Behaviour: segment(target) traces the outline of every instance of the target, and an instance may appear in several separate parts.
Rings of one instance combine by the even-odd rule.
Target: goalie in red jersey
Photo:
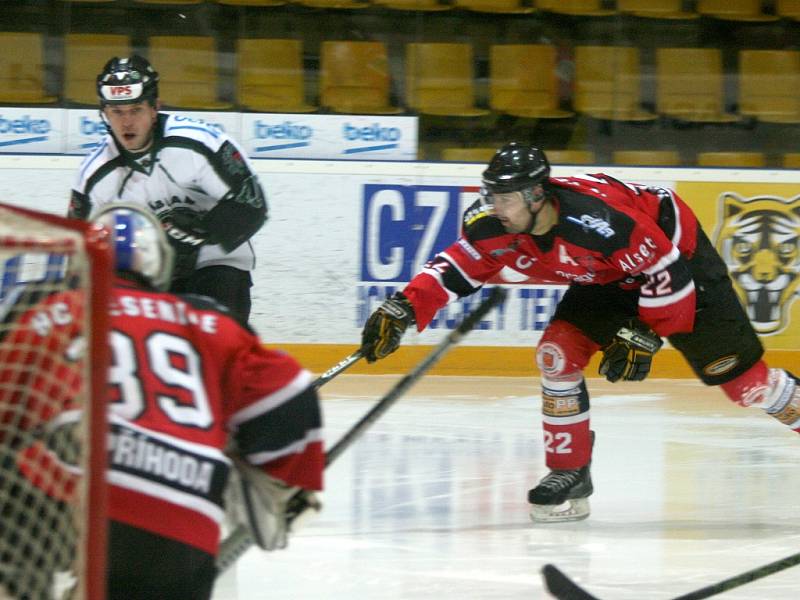
[[[223,498],[235,462],[240,482],[241,513],[262,549],[285,548],[291,519],[302,511],[320,509],[313,491],[321,490],[324,465],[321,411],[310,373],[287,354],[265,348],[257,336],[210,297],[178,295],[158,291],[169,285],[173,253],[159,222],[143,207],[119,203],[106,205],[94,220],[110,229],[115,250],[116,275],[109,306],[111,317],[109,387],[109,548],[107,578],[109,600],[210,598],[217,571],[215,563],[225,509]],[[61,361],[62,372],[50,373],[41,355],[73,354],[73,364],[81,349],[78,326],[83,308],[81,292],[67,291],[50,295],[21,316],[0,346],[0,419],[11,415],[14,406],[24,406],[23,430],[69,429],[80,417],[70,407],[70,393],[81,369],[70,368],[70,360]],[[43,464],[42,444],[23,447],[16,463],[28,481],[62,505],[72,503],[69,468],[58,477],[37,477],[36,464]],[[39,565],[15,564],[16,576]],[[31,597],[50,597],[39,586]],[[43,369],[23,368],[35,360]],[[23,558],[35,563],[33,549]],[[26,597],[24,590],[11,590]]]
[[[429,261],[404,289],[385,301],[368,319],[361,336],[370,362],[395,352],[408,325],[423,331],[440,308],[457,298],[472,294],[493,277],[513,272],[569,285],[537,347],[537,362],[541,372],[544,442],[549,473],[528,494],[533,521],[561,521],[587,518],[593,489],[590,473],[594,433],[590,428],[590,401],[583,373],[593,353],[603,350],[600,371],[609,381],[645,379],[664,336],[685,357],[698,377],[707,385],[717,385],[738,405],[757,407],[800,433],[800,386],[796,377],[783,369],[768,368],[763,359],[763,347],[739,302],[724,264],[687,204],[670,189],[625,183],[603,174],[552,179],[545,152],[528,144],[508,143],[497,152],[483,173],[483,196],[465,211],[461,238]]]

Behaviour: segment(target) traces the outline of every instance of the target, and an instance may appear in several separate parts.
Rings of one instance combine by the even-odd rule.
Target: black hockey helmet
[[[542,150],[531,145],[517,142],[511,142],[506,144],[497,151],[482,174],[482,182],[487,194],[496,194],[508,193],[528,189],[547,180],[550,174],[550,166],[545,154]]]
[[[101,106],[112,104],[132,104],[147,100],[153,105],[158,97],[158,85],[159,75],[145,58],[135,54],[129,57],[114,57],[107,62],[102,71],[97,77],[96,86]]]

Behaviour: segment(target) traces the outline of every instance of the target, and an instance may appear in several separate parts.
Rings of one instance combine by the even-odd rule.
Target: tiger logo
[[[726,263],[738,294],[756,331],[760,334],[774,334],[784,329],[789,324],[789,312],[792,302],[800,293],[800,205],[800,195],[790,199],[770,196],[745,198],[728,191],[720,197],[720,216],[715,237],[715,246]]]

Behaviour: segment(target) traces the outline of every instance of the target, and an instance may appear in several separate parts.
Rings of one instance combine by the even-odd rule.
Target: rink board
[[[358,346],[364,321],[387,295],[402,287],[427,259],[457,239],[462,210],[478,197],[482,165],[461,163],[307,160],[253,160],[271,203],[270,221],[252,239],[259,261],[254,275],[252,325],[268,343],[292,349],[311,370],[322,371]],[[731,262],[740,295],[760,305],[751,309],[770,358],[800,364],[800,303],[796,302],[800,277],[800,199],[800,172],[791,170],[626,168],[608,166],[558,167],[553,169],[556,176],[603,172],[622,180],[674,188],[695,209],[707,233]],[[499,282],[510,291],[505,305],[491,312],[436,370],[439,374],[535,374],[532,352],[566,287],[508,278]],[[80,159],[76,156],[0,156],[0,200],[63,214]],[[401,354],[369,368],[369,372],[401,372],[412,365],[461,321],[489,291],[489,285],[481,293],[453,303],[438,313],[426,332],[408,331]],[[658,376],[679,377],[691,375],[682,358],[664,348],[655,362]],[[760,238],[736,228],[766,217],[768,226],[757,228]],[[758,265],[762,282],[753,282],[752,271]],[[754,250],[750,255],[742,251],[743,238]]]

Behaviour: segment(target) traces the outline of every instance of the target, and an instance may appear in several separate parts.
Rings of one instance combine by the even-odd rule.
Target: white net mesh
[[[87,438],[81,410],[85,401],[87,359],[83,350],[89,311],[83,308],[89,284],[81,234],[30,217],[19,215],[0,206],[0,583],[10,597],[40,599],[62,598],[81,569],[81,536],[84,527],[85,499],[80,473],[85,468],[81,441]]]

